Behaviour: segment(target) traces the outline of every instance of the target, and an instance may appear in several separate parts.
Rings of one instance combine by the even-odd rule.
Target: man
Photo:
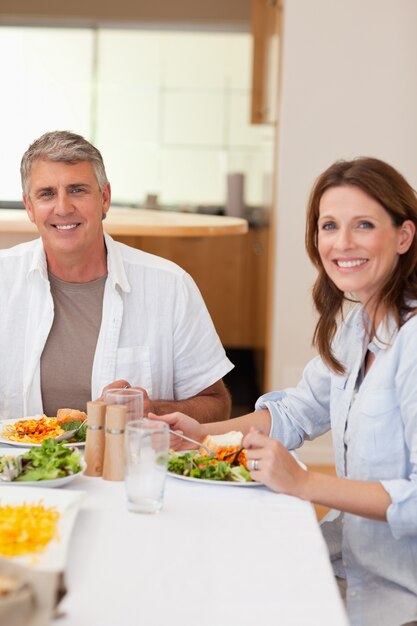
[[[100,152],[81,136],[63,130],[45,134],[32,143],[22,158],[21,173],[24,204],[29,217],[39,231],[40,239],[0,251],[0,418],[21,417],[43,412],[54,416],[58,408],[66,406],[83,410],[88,400],[98,397],[108,387],[133,386],[145,389],[145,411],[161,414],[178,410],[192,415],[201,422],[223,419],[230,415],[230,397],[221,379],[233,366],[226,356],[201,296],[190,276],[173,263],[116,242],[103,231],[102,222],[110,208],[111,192]]]

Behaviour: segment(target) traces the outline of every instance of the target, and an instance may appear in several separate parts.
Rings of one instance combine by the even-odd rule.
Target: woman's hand
[[[178,431],[181,433],[198,441],[202,441],[204,437],[202,425],[191,417],[179,412],[176,412],[160,416],[153,413],[149,413],[148,418],[166,422],[171,430]],[[174,435],[171,435],[170,445],[173,450],[183,450],[192,448],[192,444]]]
[[[264,484],[276,492],[302,497],[303,489],[307,479],[308,472],[301,468],[295,459],[281,443],[262,434],[257,431],[252,427],[244,439],[243,444],[247,451],[248,466],[251,476],[254,480]],[[254,464],[257,469],[252,469]]]

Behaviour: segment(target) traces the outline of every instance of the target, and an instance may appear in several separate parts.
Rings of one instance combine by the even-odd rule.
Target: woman
[[[200,440],[207,434],[227,432],[233,428],[244,432],[252,478],[278,492],[296,496],[335,509],[322,526],[329,547],[336,577],[345,581],[347,608],[351,624],[357,626],[400,626],[417,622],[417,199],[413,190],[401,175],[386,163],[372,158],[359,158],[352,161],[335,163],[317,179],[308,206],[306,241],[307,252],[319,272],[312,294],[320,317],[313,337],[319,355],[307,365],[302,380],[296,388],[264,395],[258,400],[255,413],[224,422],[202,425],[181,414],[175,413],[164,418],[172,427]],[[312,439],[332,429],[337,472],[335,477],[301,469],[287,449],[299,448],[304,439]],[[258,431],[270,432],[268,438]]]

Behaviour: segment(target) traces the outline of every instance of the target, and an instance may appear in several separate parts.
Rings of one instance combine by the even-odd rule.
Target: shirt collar
[[[111,285],[115,290],[117,286],[123,291],[130,294],[131,288],[127,276],[120,248],[116,244],[110,235],[104,233],[105,244],[107,249],[107,258],[108,278],[111,283]]]
[[[389,348],[393,343],[396,336],[398,332],[398,328],[395,320],[393,315],[390,312],[381,322],[377,328],[375,336],[371,342],[379,349],[385,350]]]
[[[390,312],[381,322],[377,327],[376,334],[369,343],[369,349],[374,352],[381,350],[387,350],[392,344],[398,332],[397,324],[393,315]],[[354,325],[358,338],[363,341],[366,336],[366,329],[371,322],[366,310],[361,304],[354,318]]]
[[[35,275],[36,271],[40,276],[40,277],[46,281],[48,280],[48,274],[46,257],[41,237],[34,242],[34,252],[31,263],[28,270],[28,277]]]
[[[129,293],[131,289],[126,273],[120,249],[116,245],[113,239],[106,233],[104,233],[105,244],[107,251],[107,261],[108,277],[114,290],[118,286],[121,290]],[[32,259],[28,272],[28,277],[35,275],[36,271],[43,280],[48,281],[48,273],[46,257],[43,245],[40,237],[35,243],[34,253]]]

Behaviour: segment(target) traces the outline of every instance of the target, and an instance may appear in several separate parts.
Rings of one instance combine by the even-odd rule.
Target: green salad
[[[87,423],[84,423],[74,435],[71,439],[66,442],[71,442],[77,443],[80,442],[85,442],[86,440]],[[60,423],[60,428],[66,431],[69,431],[77,428],[80,426],[80,422],[76,420],[69,421]]]
[[[232,465],[226,461],[221,461],[211,457],[199,455],[197,451],[191,451],[184,453],[172,453],[168,461],[168,471],[176,474],[193,478],[219,481],[252,482],[252,479],[247,469],[242,465]]]
[[[66,446],[50,438],[43,441],[41,447],[33,447],[24,454],[13,457],[5,455],[0,457],[0,474],[6,475],[13,474],[12,481],[37,481],[50,480],[64,477],[75,474],[82,471],[82,458],[79,451]],[[10,470],[10,465],[12,465],[12,473]]]

